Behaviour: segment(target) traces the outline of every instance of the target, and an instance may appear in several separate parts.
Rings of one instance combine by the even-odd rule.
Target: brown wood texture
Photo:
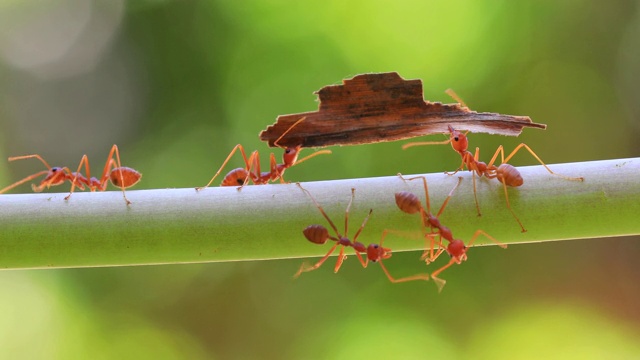
[[[524,127],[545,129],[546,125],[532,122],[528,116],[516,116],[493,113],[479,113],[459,104],[445,104],[423,100],[422,80],[404,80],[397,72],[362,74],[343,81],[343,85],[328,85],[316,92],[320,101],[318,111],[284,115],[279,116],[275,123],[260,133],[260,139],[267,142],[272,147],[291,147],[300,145],[302,147],[323,147],[337,145],[355,145],[399,140],[432,134],[448,133],[448,124],[458,130],[512,136],[518,136]],[[305,119],[300,122],[275,144],[276,140],[301,118]]]

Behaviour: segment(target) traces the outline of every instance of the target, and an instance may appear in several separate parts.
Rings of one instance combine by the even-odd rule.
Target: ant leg
[[[348,220],[350,209],[351,206],[355,196],[355,188],[352,188],[351,191],[351,197],[347,206],[345,210],[345,228],[344,232],[345,236],[348,236]],[[368,218],[368,215],[366,219],[365,217],[365,223]]]
[[[433,279],[438,287],[438,291],[441,292],[446,282],[446,281],[437,277],[443,271],[455,263],[459,263],[467,258],[465,252],[464,257],[456,258],[455,257],[450,260],[448,264],[447,264],[431,274],[432,279]],[[477,230],[474,234],[466,247],[468,248],[472,246],[477,237],[481,234],[485,236],[491,240],[495,243],[504,248],[506,248],[506,245],[501,243],[491,236],[482,230]]]
[[[106,185],[109,177],[109,171],[112,164],[111,160],[112,160],[114,154],[115,154],[117,169],[118,167],[118,174],[120,179],[120,183],[124,199],[127,205],[130,205],[131,203],[126,196],[124,184],[124,176],[122,172],[122,167],[118,149],[117,145],[114,144],[109,154],[108,159],[103,172],[100,182],[101,187],[106,189]],[[89,171],[88,160],[87,161],[86,171],[87,173],[87,179],[90,179],[90,175]]]
[[[508,191],[506,183],[503,181],[501,181],[504,191],[506,203],[508,208],[512,215],[518,223],[521,228],[521,233],[527,232],[522,223],[511,207],[508,195]]]
[[[429,240],[429,251],[425,250],[422,255],[420,259],[424,261],[428,265],[436,260],[446,249],[442,243],[442,237],[438,232],[434,233],[425,234],[425,246]],[[437,242],[438,250],[434,252],[435,247],[436,243],[435,238],[436,235],[439,235],[439,242]]]
[[[477,215],[478,217],[482,216],[479,205],[479,202],[477,196],[477,189],[475,172],[472,172],[472,178],[474,194],[474,198],[477,211]]]
[[[427,182],[426,177],[422,176],[406,179],[410,181],[416,179],[422,179],[424,188],[427,208],[427,212],[431,214],[430,206],[430,202]],[[441,215],[449,201],[455,191],[459,186],[463,179],[464,178],[460,177],[457,183],[447,196],[442,205],[436,216],[437,218]]]
[[[341,246],[340,252],[338,256],[338,258],[336,264],[334,268],[334,273],[337,273],[342,265],[343,261],[346,260],[347,256],[344,253],[345,247],[343,246]]]
[[[249,169],[250,165],[243,147],[241,147],[243,146],[239,144],[234,147],[225,160],[222,165],[207,184],[205,186],[201,187],[195,187],[196,191],[199,191],[210,186],[211,184],[220,173],[222,170],[226,165],[235,152],[235,151],[239,149],[243,157],[243,159],[245,163],[246,168]]]
[[[421,280],[428,281],[429,279],[429,274],[419,274],[402,278],[397,279],[392,276],[387,269],[382,260],[379,261],[380,266],[389,280],[393,283],[399,283],[417,280]]]
[[[327,254],[320,259],[317,263],[310,267],[307,263],[303,263],[300,267],[296,274],[294,274],[293,279],[297,278],[304,272],[306,272],[314,270],[320,267],[328,258],[335,250],[339,243],[335,243],[332,247],[327,253]],[[339,262],[342,257],[342,249],[341,251],[341,255],[339,261],[338,259]]]
[[[452,176],[456,174],[458,173],[456,172],[462,171],[464,169],[465,163],[464,159],[463,159],[460,166],[453,172],[452,173],[445,171],[444,173],[447,175]]]
[[[474,242],[479,235],[483,235],[502,248],[506,249],[507,245],[497,240],[493,237],[482,230],[477,230],[471,238],[469,242],[466,247],[468,248],[472,246]]]
[[[373,209],[370,209],[369,213],[367,215],[363,221],[360,227],[353,237],[353,242],[355,242],[364,228],[369,218],[372,213]],[[346,234],[347,234],[346,230],[345,233]]]
[[[455,259],[452,258],[448,263],[436,271],[431,274],[431,277],[434,281],[437,286],[439,294],[441,292],[446,283],[446,280],[440,279],[438,276],[441,272],[445,270],[455,263],[456,263]]]
[[[276,158],[274,153],[270,153],[270,168],[269,179],[270,181],[274,181],[279,179],[281,184],[285,184],[286,182],[283,177],[285,169],[287,168],[283,168],[281,172],[278,171],[278,166]]]
[[[356,249],[355,254],[356,256],[363,267],[363,268],[367,268],[369,260],[368,258],[364,259],[363,258],[360,253]],[[346,256],[345,257],[346,259]]]
[[[503,162],[508,162],[521,148],[525,148],[540,164],[544,166],[547,171],[551,174],[562,178],[567,180],[574,181],[584,181],[584,177],[570,177],[560,174],[558,174],[552,171],[538,156],[529,146],[524,143],[521,143],[509,154]]]
[[[87,175],[87,179],[90,179],[89,164],[87,155],[85,153],[81,159],[81,160],[77,169],[77,170],[73,176],[71,188],[69,193],[64,199],[64,200],[68,200],[72,194],[77,184],[78,180],[78,176],[82,167],[83,163],[85,166],[85,171]],[[107,162],[107,166],[111,163],[111,157]],[[106,172],[108,168],[109,167],[104,167]],[[126,201],[126,196],[125,199]]]
[[[508,191],[506,183],[507,182],[504,177],[500,177],[500,173],[496,172],[497,173],[491,175],[486,173],[487,178],[496,178],[502,183],[504,191],[506,204],[508,209],[511,213],[520,226],[523,233],[527,231],[524,227],[522,223],[511,207],[510,202],[508,195]],[[504,149],[501,144],[497,149],[487,167],[495,169],[494,163],[496,160],[499,153],[501,156],[502,164],[506,164],[508,160],[512,157],[515,151],[510,154],[505,160],[504,153]],[[516,171],[514,167],[511,168]]]
[[[392,276],[387,269],[383,263],[382,257],[379,261],[380,265],[388,279],[393,283],[398,283],[411,281],[416,280],[425,280],[425,281],[429,280],[429,274],[419,274],[402,278],[397,279]],[[379,244],[378,244],[381,249],[383,247],[383,243],[388,233],[392,233],[396,234],[405,233],[405,232],[388,229],[385,229],[381,237]],[[390,253],[389,254],[390,257]]]
[[[309,191],[301,186],[299,182],[295,184],[310,198],[321,213],[323,216],[328,222],[334,231],[338,236],[338,238],[342,237],[338,231],[336,226],[335,225],[325,212],[322,207],[311,194]]]
[[[477,196],[476,173],[479,177],[483,175],[478,172],[477,166],[479,159],[479,154],[480,150],[478,146],[476,149],[473,159],[474,159],[473,163],[474,168],[469,170],[472,172],[472,178],[474,194],[474,198],[477,211],[477,216],[482,216],[481,211],[479,206],[479,202]],[[492,159],[492,160],[487,167],[490,168],[493,163],[494,159]],[[463,162],[464,164],[464,159]]]
[[[355,188],[352,188],[352,195],[350,200],[345,211],[345,231],[344,233],[346,237],[348,234],[348,219],[351,205],[355,196]],[[355,243],[357,239],[366,225],[367,222],[372,213],[373,209],[372,208],[364,219],[360,227],[355,234],[352,242]],[[368,257],[366,262],[363,260],[359,252],[356,249],[356,254],[363,267],[367,268],[368,261]]]
[[[454,187],[450,192],[447,197],[444,201],[441,207],[436,216],[437,217],[439,218],[449,201],[455,191],[459,186],[464,178],[460,177],[457,183]],[[426,185],[426,178],[425,180],[425,187]]]
[[[256,184],[261,184],[266,183],[262,181],[261,174],[261,166],[259,157],[259,153],[256,149],[246,161],[246,165],[247,175],[244,180],[242,185],[236,188],[239,192],[244,186],[248,185],[250,179]]]
[[[423,239],[423,236],[415,233],[417,232],[388,229],[385,229],[382,234],[379,246],[383,246],[382,245],[388,234],[392,234],[403,237],[408,238],[412,238],[418,240]],[[424,237],[425,239],[425,249],[420,259],[423,260],[423,258],[428,256],[428,251],[429,243],[426,239],[427,235],[426,233]],[[423,233],[425,232],[424,226],[422,223]]]
[[[487,165],[487,168],[491,168],[494,164],[497,158],[498,154],[502,155],[501,156],[501,164],[505,163],[504,149],[502,145],[500,145],[492,157],[490,161]],[[511,154],[509,158],[512,156]]]

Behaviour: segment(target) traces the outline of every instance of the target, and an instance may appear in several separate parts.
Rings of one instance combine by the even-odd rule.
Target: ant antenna
[[[285,131],[274,141],[274,145],[275,145],[278,147],[283,147],[279,145],[279,141],[287,134],[296,126],[301,122],[305,120],[306,119],[306,115],[305,117],[303,117],[298,120]]]

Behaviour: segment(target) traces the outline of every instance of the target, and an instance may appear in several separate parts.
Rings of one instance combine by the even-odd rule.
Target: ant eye
[[[288,154],[291,152],[291,149],[287,149],[289,148],[285,149],[285,153]]]
[[[458,137],[454,137],[454,141],[459,141],[459,138]]]
[[[377,248],[380,246],[378,244],[374,244],[374,248],[378,249]]]

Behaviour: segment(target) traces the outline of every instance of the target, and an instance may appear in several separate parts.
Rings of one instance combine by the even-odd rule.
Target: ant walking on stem
[[[428,263],[435,261],[444,250],[451,256],[451,260],[445,265],[431,274],[431,277],[437,285],[439,293],[447,282],[437,276],[455,263],[459,264],[467,259],[467,251],[473,244],[479,235],[483,235],[501,247],[506,249],[507,245],[503,244],[482,230],[477,230],[472,236],[466,246],[462,240],[454,238],[450,229],[440,223],[439,218],[448,203],[454,192],[461,183],[462,178],[459,178],[458,182],[448,195],[435,217],[431,212],[427,181],[424,176],[415,177],[406,179],[400,173],[399,176],[403,181],[411,181],[417,179],[422,179],[425,193],[426,210],[422,205],[418,197],[413,193],[404,191],[395,194],[396,203],[400,210],[409,214],[421,213],[421,224],[426,237],[430,239],[429,251],[425,250],[421,258]],[[434,237],[439,236],[438,249],[434,254],[435,242]],[[434,232],[428,234],[423,228],[428,227]],[[442,243],[443,238],[449,242],[445,248]]]
[[[391,249],[383,247],[383,241],[388,231],[384,232],[379,244],[371,244],[367,246],[357,240],[373,211],[371,208],[360,227],[355,234],[352,241],[348,237],[349,212],[355,195],[355,189],[351,188],[351,197],[349,202],[345,211],[345,227],[344,234],[340,234],[336,226],[310,192],[304,188],[298,183],[298,185],[310,198],[334,231],[336,236],[330,236],[327,228],[321,225],[311,225],[304,229],[303,233],[307,240],[315,244],[322,245],[331,240],[336,242],[327,253],[315,265],[310,265],[303,263],[293,278],[299,277],[302,273],[314,270],[320,267],[336,249],[340,245],[340,252],[334,270],[337,273],[346,257],[344,251],[346,247],[352,247],[361,265],[366,268],[369,261],[374,262],[378,262],[389,280],[393,283],[397,283],[418,280],[429,280],[429,274],[419,274],[397,279],[390,274],[382,261],[391,257]],[[362,257],[361,253],[366,253],[366,260]]]
[[[36,154],[12,157],[8,158],[8,161],[14,161],[35,158],[42,162],[48,170],[44,170],[26,177],[0,190],[0,194],[4,193],[22,184],[40,176],[46,174],[45,178],[41,181],[39,185],[32,184],[32,190],[35,192],[40,192],[53,186],[61,185],[66,181],[70,181],[72,185],[69,194],[63,199],[68,200],[76,187],[81,190],[84,190],[86,186],[90,191],[105,191],[109,180],[114,186],[121,187],[123,194],[123,198],[128,206],[132,203],[126,198],[125,189],[135,185],[140,179],[142,175],[134,169],[122,166],[117,145],[113,145],[110,152],[104,167],[102,175],[99,179],[91,177],[89,163],[87,155],[83,155],[76,172],[71,172],[68,167],[51,167],[40,155]],[[85,168],[86,176],[79,172],[84,164]]]
[[[448,127],[450,135],[448,140],[436,142],[414,142],[403,145],[403,150],[414,146],[446,144],[450,143],[453,149],[461,155],[462,160],[461,164],[455,172],[446,174],[453,175],[465,168],[472,172],[474,195],[478,216],[481,216],[477,195],[475,174],[479,177],[484,176],[489,179],[495,178],[502,183],[504,191],[507,207],[521,228],[521,232],[527,232],[522,223],[511,207],[508,195],[507,186],[518,187],[522,185],[524,181],[519,171],[507,162],[519,151],[524,148],[551,174],[570,181],[583,181],[584,177],[570,177],[553,172],[527,144],[521,142],[506,158],[503,146],[499,146],[488,164],[479,161],[479,155],[480,149],[476,147],[475,155],[468,151],[468,143],[467,134],[454,129],[449,125]],[[462,105],[466,107],[466,105],[450,88],[447,93]],[[494,165],[499,154],[501,155],[501,162],[499,166]]]
[[[270,170],[266,172],[261,172],[259,153],[256,149],[248,158],[242,145],[239,144],[234,147],[221,166],[211,179],[205,186],[196,188],[196,192],[202,190],[210,186],[237,150],[240,150],[245,164],[245,168],[237,168],[229,172],[223,179],[220,186],[239,186],[238,190],[247,185],[250,179],[255,185],[262,185],[279,179],[281,183],[285,182],[283,177],[285,170],[318,155],[325,154],[330,154],[331,150],[321,150],[307,156],[297,161],[299,152],[303,146],[284,147],[283,164],[278,164],[273,153],[270,154]],[[278,138],[274,144],[279,147],[278,142],[290,131],[297,125],[305,119],[305,116],[297,121]]]

